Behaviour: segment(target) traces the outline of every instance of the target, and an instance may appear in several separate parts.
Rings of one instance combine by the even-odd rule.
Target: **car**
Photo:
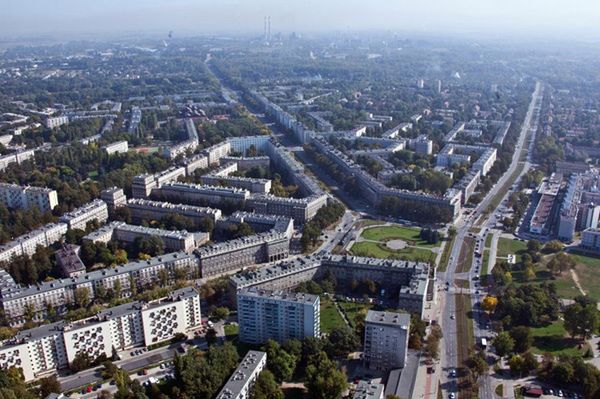
[[[161,363],[159,366],[160,369],[164,369],[165,367],[165,365]]]
[[[557,396],[562,397],[564,396],[563,391],[559,389],[557,392]]]
[[[448,399],[455,399],[455,394],[451,392],[448,397],[450,398]]]
[[[455,315],[451,315],[450,318],[454,320],[455,319]]]
[[[115,380],[111,380],[109,384],[109,385],[113,386],[116,385],[116,381]]]
[[[449,376],[453,378],[456,377],[456,370],[454,369],[450,369],[449,374]]]
[[[93,388],[90,384],[86,389],[87,393],[89,393],[93,391]]]
[[[474,292],[476,293],[474,294],[480,294],[480,291],[478,290]]]

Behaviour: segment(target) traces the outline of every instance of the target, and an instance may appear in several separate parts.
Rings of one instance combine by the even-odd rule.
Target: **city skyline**
[[[362,1],[289,1],[284,6],[272,0],[245,2],[229,0],[219,2],[182,0],[167,2],[162,0],[118,2],[113,0],[97,3],[62,0],[49,4],[36,0],[28,0],[20,2],[3,1],[0,19],[0,31],[7,39],[25,36],[51,35],[55,37],[74,35],[81,37],[157,34],[166,36],[170,30],[181,36],[204,34],[244,34],[261,35],[265,16],[271,16],[272,33],[292,33],[384,31],[453,35],[471,35],[495,38],[517,38],[525,35],[529,38],[559,38],[563,40],[594,41],[600,38],[600,30],[597,23],[600,18],[600,5],[588,0],[576,0],[567,5],[558,0],[545,1],[535,0],[523,4],[515,0],[500,3],[491,1],[456,0],[451,2],[432,0],[417,3],[406,1],[390,2],[379,0],[370,3],[368,7]]]

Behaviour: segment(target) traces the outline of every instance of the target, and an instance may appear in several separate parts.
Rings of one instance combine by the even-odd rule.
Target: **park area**
[[[434,262],[441,243],[441,239],[436,242],[429,242],[421,238],[421,229],[396,225],[383,225],[385,226],[366,227],[361,234],[357,241],[352,247],[350,251],[353,255],[360,256],[390,259],[398,259],[429,262]]]

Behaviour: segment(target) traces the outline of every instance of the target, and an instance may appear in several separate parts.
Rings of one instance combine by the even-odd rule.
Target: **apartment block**
[[[11,326],[18,327],[24,324],[26,311],[32,310],[34,314],[33,321],[42,321],[47,317],[48,307],[52,307],[59,314],[65,313],[70,305],[74,303],[75,292],[79,289],[87,289],[91,300],[95,297],[97,290],[101,287],[105,290],[119,290],[118,294],[123,297],[131,296],[133,285],[139,290],[160,282],[161,274],[167,278],[167,283],[172,283],[177,278],[185,278],[190,279],[198,277],[198,261],[196,257],[182,252],[174,252],[149,259],[145,261],[131,262],[114,268],[98,270],[86,273],[73,278],[53,280],[26,287],[11,286],[8,279],[2,284],[8,288],[3,289],[0,301],[5,315]]]
[[[103,148],[109,156],[110,155],[117,153],[118,154],[123,153],[127,153],[129,149],[128,142],[125,140],[121,141],[120,141],[113,143],[112,143],[103,147]]]
[[[100,197],[107,205],[108,211],[110,215],[118,208],[126,205],[127,199],[124,193],[123,189],[117,187],[113,187],[101,191]]]
[[[218,399],[249,399],[250,397],[252,388],[258,377],[262,371],[266,366],[267,356],[266,352],[250,350],[244,357],[235,371],[231,376],[225,385],[215,398]]]
[[[206,217],[214,222],[222,218],[222,213],[220,209],[179,204],[175,204],[167,202],[154,201],[141,199],[131,199],[127,201],[127,206],[130,211],[133,221],[140,223],[144,220],[159,220],[168,215],[181,215],[191,220],[195,223],[201,223]]]
[[[25,186],[21,186],[14,184],[4,183],[0,183],[0,202],[6,207],[10,209],[28,209],[36,206],[41,212],[50,212],[58,203],[57,191],[48,188]]]
[[[0,262],[7,262],[14,256],[26,255],[30,256],[34,254],[38,245],[45,247],[48,247],[61,239],[67,231],[67,225],[63,223],[51,223],[34,230],[24,235],[18,237],[14,240],[1,246],[0,247]]]
[[[316,295],[278,291],[265,291],[252,288],[239,291],[237,295],[239,332],[240,341],[252,344],[264,344],[267,340],[272,339],[282,343],[290,339],[302,340],[308,337],[320,337],[320,298]]]
[[[147,227],[128,224],[124,222],[115,221],[102,227],[96,231],[86,235],[83,239],[96,243],[101,242],[106,243],[112,240],[118,241],[127,244],[131,244],[140,238],[158,237],[163,243],[166,252],[184,251],[189,253],[199,246],[205,243],[209,240],[209,233],[191,233],[184,230],[174,231]]]
[[[407,352],[410,321],[410,314],[406,313],[398,313],[369,310],[365,320],[364,351],[364,362],[366,367],[372,369],[385,371],[397,368],[403,368],[405,364]]]
[[[17,367],[22,369],[26,381],[30,381],[55,372],[59,369],[65,368],[81,353],[85,353],[94,359],[101,355],[111,356],[113,349],[119,351],[137,346],[146,346],[170,340],[178,333],[187,333],[201,324],[200,295],[194,288],[184,288],[172,292],[169,296],[152,302],[134,302],[121,305],[101,311],[94,317],[71,323],[62,321],[19,332],[14,338],[3,342],[0,347],[0,368]]]
[[[243,204],[250,196],[249,191],[243,189],[183,183],[166,183],[159,188],[154,190],[157,198],[169,201],[181,202],[196,205],[218,205],[225,201],[230,201],[236,203]]]
[[[78,229],[85,230],[87,223],[96,220],[99,224],[105,223],[108,219],[108,210],[107,205],[104,201],[97,199],[71,212],[64,214],[60,219],[61,223],[66,223],[70,229]]]
[[[581,247],[593,251],[600,252],[600,229],[596,228],[588,228],[582,232]]]
[[[69,118],[66,116],[59,116],[57,117],[50,117],[46,119],[44,123],[47,128],[52,129],[69,123]]]

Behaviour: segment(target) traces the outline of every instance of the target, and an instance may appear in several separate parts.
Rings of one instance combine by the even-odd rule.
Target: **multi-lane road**
[[[439,283],[450,287],[454,285],[461,250],[470,231],[477,224],[483,227],[478,234],[473,237],[482,247],[490,228],[494,226],[499,218],[497,214],[497,209],[490,210],[488,209],[501,190],[505,190],[507,185],[511,185],[527,171],[530,165],[529,156],[524,164],[520,165],[520,159],[522,151],[525,146],[527,137],[533,137],[537,128],[540,111],[543,88],[542,84],[537,82],[526,116],[523,123],[510,166],[495,185],[470,215],[460,219],[456,224],[456,236],[446,271],[438,274]],[[455,290],[441,291],[445,298],[441,301],[440,316],[439,321],[442,326],[444,334],[441,358],[442,367],[446,372],[442,373],[442,387],[447,395],[451,393],[457,394],[456,380],[448,377],[448,370],[460,367],[457,350],[459,345],[465,345],[469,343],[457,341],[457,335]],[[459,276],[471,281],[477,274],[477,267],[481,267],[481,258],[473,257],[473,264],[468,274]],[[482,385],[483,393],[482,398],[494,398],[489,381],[485,381]],[[482,331],[482,323],[474,323],[476,338],[485,335]],[[474,288],[466,291],[472,294],[472,302],[477,304],[479,295]],[[518,175],[514,176],[515,171],[520,167],[522,168]],[[512,188],[506,192],[504,199],[512,192]],[[529,150],[534,143],[532,139],[529,144]]]

